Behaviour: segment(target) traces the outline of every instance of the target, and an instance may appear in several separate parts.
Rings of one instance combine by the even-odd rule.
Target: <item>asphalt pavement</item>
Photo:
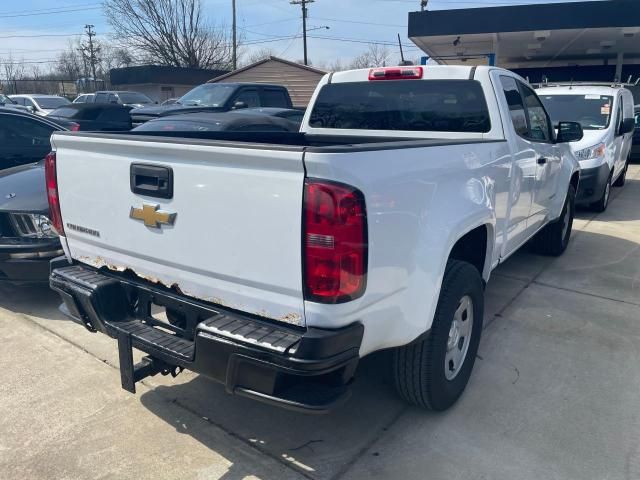
[[[158,376],[144,380],[135,396],[120,389],[116,342],[103,335],[92,334],[58,312],[58,297],[45,287],[0,286],[0,367],[0,479],[278,479],[486,479],[497,480],[570,479],[635,480],[640,478],[640,168],[633,165],[624,188],[616,190],[608,211],[600,215],[580,210],[568,252],[556,259],[520,252],[496,270],[488,286],[484,333],[472,378],[462,399],[448,412],[436,414],[409,407],[396,397],[388,376],[388,353],[375,354],[361,361],[351,400],[343,407],[323,417],[298,414],[226,394],[222,386],[187,371],[174,379]]]

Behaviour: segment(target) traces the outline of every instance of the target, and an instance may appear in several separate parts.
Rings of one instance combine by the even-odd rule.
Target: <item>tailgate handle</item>
[[[170,199],[173,197],[173,172],[171,168],[162,166],[135,163],[130,165],[130,186],[133,193],[159,198]]]

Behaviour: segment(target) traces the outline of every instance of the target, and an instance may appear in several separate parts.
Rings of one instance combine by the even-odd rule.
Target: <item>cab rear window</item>
[[[458,132],[488,132],[491,128],[489,112],[483,90],[479,82],[472,80],[395,80],[392,81],[340,83],[324,85],[319,93],[310,117],[310,126],[314,128],[380,130]]]

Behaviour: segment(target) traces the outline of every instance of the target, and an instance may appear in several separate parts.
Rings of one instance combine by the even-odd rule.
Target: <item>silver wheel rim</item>
[[[473,300],[468,296],[464,296],[460,301],[457,309],[456,309],[449,333],[444,365],[446,379],[451,381],[458,375],[465,361],[469,347],[473,328]]]

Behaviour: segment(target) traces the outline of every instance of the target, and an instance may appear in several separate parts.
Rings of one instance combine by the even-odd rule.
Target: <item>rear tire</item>
[[[439,411],[445,410],[454,404],[462,394],[468,382],[474,365],[482,330],[484,304],[483,281],[477,269],[469,263],[451,259],[447,265],[432,327],[427,336],[406,346],[396,348],[393,353],[393,374],[396,390],[403,399],[410,403],[430,410]]]
[[[609,202],[612,184],[612,175],[611,173],[606,184],[601,198],[597,201],[591,204],[591,209],[596,212],[601,213],[607,210]]]
[[[533,243],[535,252],[545,255],[558,256],[565,252],[569,243],[571,234],[575,211],[575,198],[576,194],[574,186],[570,184],[561,215],[556,221],[547,225],[534,237]]]

